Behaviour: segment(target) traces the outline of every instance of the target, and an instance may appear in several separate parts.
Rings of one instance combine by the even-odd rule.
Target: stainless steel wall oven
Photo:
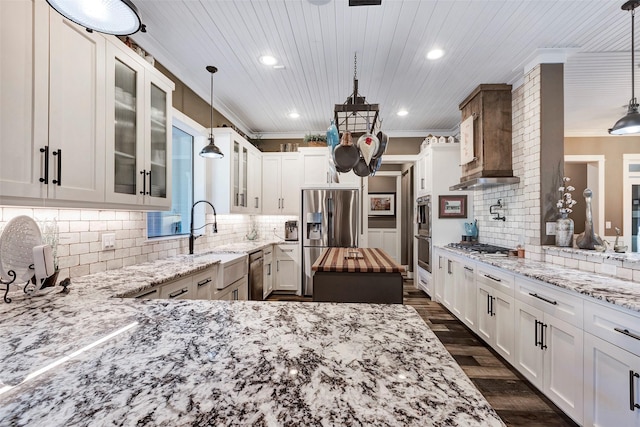
[[[418,266],[431,273],[431,254],[432,250],[431,233],[431,217],[432,213],[431,204],[431,196],[424,196],[416,199],[417,209],[417,218],[416,218],[418,233],[415,237],[418,243],[417,252]]]

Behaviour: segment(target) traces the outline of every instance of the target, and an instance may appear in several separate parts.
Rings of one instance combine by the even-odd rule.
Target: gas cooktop
[[[453,248],[461,250],[472,253],[505,255],[505,256],[509,254],[509,249],[504,247],[497,246],[483,243],[450,243],[446,246]]]

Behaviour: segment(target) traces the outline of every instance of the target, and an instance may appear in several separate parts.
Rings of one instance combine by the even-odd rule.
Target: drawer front
[[[217,266],[212,266],[204,271],[194,275],[192,279],[192,283],[194,288],[195,294],[195,299],[202,299],[207,300],[211,298],[212,290],[215,289],[215,282],[217,278]]]
[[[246,258],[244,258],[240,261],[232,264],[228,264],[221,268],[222,276],[221,280],[218,280],[216,284],[217,289],[222,289],[237,281],[248,273],[248,266]]]
[[[584,301],[584,330],[629,352],[640,357],[640,315],[632,314],[619,309],[595,302]]]
[[[160,290],[160,297],[163,299],[194,299],[194,293],[192,290],[192,277],[190,276],[185,278],[180,279],[174,282],[163,285]]]
[[[500,291],[508,295],[513,296],[514,290],[515,277],[514,275],[499,269],[480,263],[478,263],[476,267],[476,278],[478,283],[481,283]]]
[[[139,299],[155,299],[160,298],[160,286],[156,286],[156,287],[148,289],[135,295],[134,298]]]
[[[534,280],[517,277],[515,283],[515,298],[525,303],[572,325],[582,328],[583,320],[583,300],[580,296],[567,294],[548,285]]]
[[[418,267],[417,272],[418,270],[418,275],[419,287],[424,290],[431,295],[432,289],[432,278],[430,273],[420,267]]]

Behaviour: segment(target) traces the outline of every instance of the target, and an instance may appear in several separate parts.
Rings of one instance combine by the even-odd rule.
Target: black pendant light
[[[86,28],[88,32],[96,31],[102,33],[122,36],[134,34],[139,31],[146,32],[146,28],[142,23],[136,7],[128,0],[47,0],[48,4],[55,10],[66,18]]]
[[[615,135],[622,135],[640,133],[640,114],[638,110],[639,105],[635,96],[635,91],[634,70],[635,66],[634,45],[634,22],[635,10],[640,4],[640,0],[631,0],[626,2],[622,5],[621,9],[627,11],[631,11],[631,74],[632,96],[628,106],[628,111],[626,115],[616,122],[614,126],[609,131],[610,134]]]
[[[216,67],[212,66],[207,66],[206,69],[211,75],[211,108],[210,125],[209,144],[202,149],[199,156],[210,158],[214,158],[218,159],[224,157],[224,154],[220,150],[215,144],[212,129],[213,131],[213,113],[214,109],[213,104],[213,75],[218,71]]]

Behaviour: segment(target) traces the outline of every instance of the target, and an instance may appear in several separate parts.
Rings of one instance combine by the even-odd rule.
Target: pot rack
[[[334,113],[334,122],[340,134],[350,131],[355,139],[363,134],[368,132],[374,134],[379,124],[379,104],[371,104],[367,102],[364,96],[359,96],[358,91],[357,66],[357,53],[354,57],[354,69],[353,92],[346,100],[343,104],[335,104]]]

